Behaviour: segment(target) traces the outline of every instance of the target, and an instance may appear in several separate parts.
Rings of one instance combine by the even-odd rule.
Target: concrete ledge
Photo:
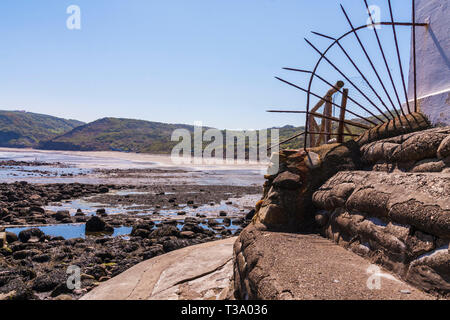
[[[279,233],[258,230],[254,225],[250,225],[241,234],[234,247],[234,267],[235,295],[239,298],[246,299],[283,300],[395,300],[435,299],[400,280],[385,271],[375,274],[376,278],[370,278],[378,268],[363,258],[341,247],[318,235]],[[380,279],[380,289],[370,290],[367,284],[374,288],[373,279]]]
[[[427,291],[446,296],[450,294],[450,173],[395,173],[354,171],[352,172],[340,172],[326,182],[313,196],[314,205],[319,209],[316,213],[316,220],[323,235],[344,247],[368,258],[373,262],[382,265],[406,280]]]
[[[84,296],[80,300],[194,300],[198,299],[203,300],[225,299],[228,295],[230,280],[232,273],[232,250],[236,237],[223,240],[216,241],[188,247],[159,256],[143,262],[102,284]]]

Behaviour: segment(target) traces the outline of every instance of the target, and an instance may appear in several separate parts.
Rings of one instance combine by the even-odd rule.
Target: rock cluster
[[[59,299],[78,298],[103,282],[119,274],[133,266],[141,262],[174,250],[231,236],[230,230],[215,231],[206,229],[202,225],[208,224],[208,220],[186,217],[180,231],[175,220],[157,224],[144,218],[133,225],[133,229],[129,239],[119,237],[89,236],[85,238],[67,239],[45,235],[40,229],[33,228],[22,231],[17,235],[10,233],[5,233],[8,243],[7,247],[0,248],[0,299]],[[68,289],[66,283],[68,278],[67,271],[68,266],[78,266],[81,270],[81,290]],[[101,217],[93,216],[88,222],[88,230],[95,230],[95,233],[108,231],[108,225]],[[237,218],[232,220],[234,225],[247,224],[247,222]],[[217,227],[221,226],[216,222]]]
[[[392,172],[392,171],[415,172],[450,172],[450,127],[437,128],[398,136],[373,142],[365,145],[361,149],[363,165],[369,170]]]
[[[54,213],[45,211],[43,207],[52,202],[57,202],[97,194],[101,194],[108,190],[117,188],[117,186],[93,185],[80,184],[76,183],[68,184],[58,184],[42,185],[32,184],[25,182],[17,182],[10,184],[0,184],[0,225],[21,225],[40,224],[71,223],[76,222],[67,211],[61,211]]]

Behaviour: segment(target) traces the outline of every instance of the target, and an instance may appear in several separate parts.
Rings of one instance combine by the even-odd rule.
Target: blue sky
[[[322,1],[298,0],[73,0],[2,0],[0,4],[0,71],[0,108],[11,110],[19,109],[86,121],[92,121],[106,116],[132,118],[163,122],[192,124],[198,120],[209,126],[234,129],[254,129],[288,124],[303,125],[303,115],[268,114],[264,111],[270,107],[281,107],[285,109],[303,109],[305,105],[305,94],[276,80],[273,76],[279,76],[304,86],[308,85],[305,75],[280,70],[284,67],[312,68],[318,56],[302,39],[306,36],[323,49],[329,41],[310,34],[313,30],[336,36],[348,31],[348,25],[339,7],[339,2],[345,6],[356,26],[366,24],[367,14],[362,0]],[[66,29],[67,7],[73,4],[81,8],[81,30]],[[410,21],[410,3],[404,0],[392,0],[397,20]],[[407,72],[409,59],[409,29],[401,28],[399,34],[404,65]],[[386,35],[385,47],[392,67],[396,66],[391,30],[384,26],[380,33]],[[356,41],[350,38],[343,43],[356,60],[364,60]],[[358,81],[356,73],[336,51],[333,56],[341,67]],[[361,33],[368,47],[377,59],[373,31]],[[332,83],[343,78],[325,66],[320,70]],[[381,5],[382,20],[389,20],[385,0],[370,0],[369,4]],[[323,96],[327,88],[315,82],[314,89]],[[399,73],[394,68],[393,73],[397,80]],[[362,69],[371,74],[366,65]],[[370,80],[377,83],[372,74]]]

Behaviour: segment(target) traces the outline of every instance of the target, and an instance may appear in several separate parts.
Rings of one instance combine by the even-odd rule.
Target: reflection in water
[[[85,224],[62,224],[60,225],[53,225],[38,227],[45,234],[54,237],[58,237],[60,236],[66,239],[81,238],[85,238],[86,236],[85,228]],[[132,228],[130,227],[119,227],[114,229],[114,233],[110,236],[115,237],[125,235],[130,235]],[[14,233],[17,235],[24,230],[29,229],[29,227],[23,228],[7,228],[6,231]]]
[[[19,180],[37,183],[71,183],[75,182],[88,184],[113,183],[141,185],[174,184],[219,185],[235,185],[242,186],[259,185],[264,182],[265,165],[213,165],[207,166],[175,165],[171,160],[170,156],[161,156],[146,154],[130,154],[115,152],[69,152],[24,150],[0,148],[0,161],[10,160],[31,162],[36,161],[50,163],[61,163],[70,168],[33,167],[33,170],[50,171],[47,175],[36,172],[31,172],[30,168],[10,168],[4,171],[0,178],[0,182],[12,182]],[[145,173],[139,177],[128,176],[120,177],[104,176],[93,171],[96,169],[163,169],[167,170],[174,169],[181,169],[185,172],[170,173],[152,172]]]
[[[62,237],[65,239],[86,238],[85,224],[61,224],[59,225],[53,225],[38,227],[37,228],[41,230],[46,235],[54,237]],[[131,232],[133,227],[127,227],[124,226],[120,227],[114,228],[114,233],[110,235],[98,235],[101,236],[111,236],[109,237],[128,236]],[[239,228],[239,225],[233,225],[231,221],[229,225],[224,225],[224,219],[215,219],[217,225],[225,227],[223,228],[229,230],[234,234]],[[22,231],[31,228],[29,227],[22,227],[18,228],[6,228],[6,232],[11,232],[17,235]],[[198,225],[204,229],[214,231],[212,227],[205,223],[201,223]],[[179,220],[177,224],[177,228],[181,231],[184,225],[184,220]],[[158,225],[164,222],[161,220],[154,221],[155,225]]]
[[[181,204],[177,207],[165,208],[157,209],[150,206],[136,204],[132,205],[119,205],[113,206],[105,204],[90,202],[90,197],[63,202],[60,204],[47,206],[43,209],[53,211],[68,211],[73,217],[80,208],[86,216],[91,216],[96,214],[97,209],[101,208],[105,210],[108,215],[121,214],[126,214],[142,216],[153,215],[157,215],[163,217],[169,217],[180,216],[180,212],[184,216],[197,216],[216,217],[220,216],[221,212],[225,212],[229,216],[233,216],[242,215],[245,210],[253,207],[256,202],[260,199],[261,195],[247,195],[241,198],[232,198],[228,200],[222,200],[220,204],[210,205],[202,205],[195,208],[185,204]],[[125,194],[132,194],[133,191],[128,190],[123,192]],[[143,194],[146,192],[135,192],[135,194]],[[119,192],[113,191],[112,194],[118,194]]]

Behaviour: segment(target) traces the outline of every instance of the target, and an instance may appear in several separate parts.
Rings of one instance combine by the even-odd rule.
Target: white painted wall
[[[434,125],[450,125],[450,0],[416,0],[416,22],[426,22],[430,24],[428,28],[422,27],[416,27],[417,92],[421,111],[427,115]],[[410,70],[409,77],[409,100],[413,102],[414,98],[413,65],[412,54],[411,56]]]

